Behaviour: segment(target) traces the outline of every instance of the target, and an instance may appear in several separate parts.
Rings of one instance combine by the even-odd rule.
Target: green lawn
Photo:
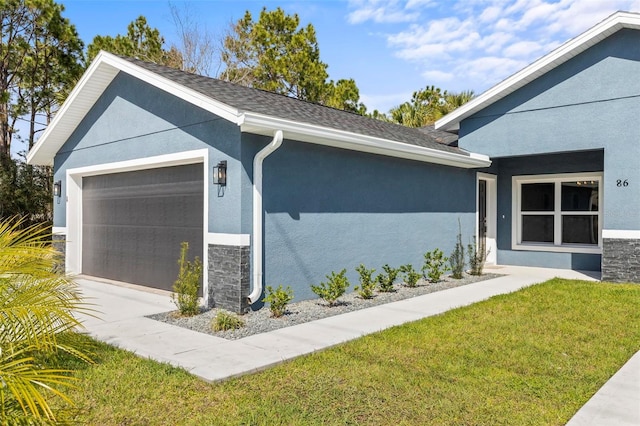
[[[78,405],[79,413],[76,420],[82,424],[103,425],[207,425],[227,424],[304,425],[310,424],[436,425],[563,425],[640,347],[640,286],[563,280],[556,279],[510,294],[362,338],[318,354],[300,358],[264,372],[217,384],[206,383],[179,369],[139,358],[127,352],[100,344],[96,347],[97,365],[81,367],[79,387],[71,393]]]

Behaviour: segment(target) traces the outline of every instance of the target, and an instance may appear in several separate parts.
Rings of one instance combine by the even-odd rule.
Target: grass
[[[97,365],[79,367],[80,386],[71,393],[79,408],[76,419],[80,424],[103,425],[234,425],[349,424],[562,425],[640,348],[640,286],[572,281],[556,279],[520,291],[365,337],[320,353],[300,358],[263,372],[216,384],[206,383],[177,368],[136,357],[130,353],[96,342]]]

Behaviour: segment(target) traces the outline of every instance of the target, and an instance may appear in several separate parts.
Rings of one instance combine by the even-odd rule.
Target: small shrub
[[[464,247],[462,243],[462,238],[460,221],[458,219],[459,227],[459,231],[457,235],[456,245],[449,259],[450,265],[451,265],[452,277],[456,279],[462,279],[465,265],[465,254]]]
[[[354,290],[357,291],[359,296],[364,299],[371,299],[376,286],[376,281],[371,278],[376,269],[368,269],[362,264],[355,268],[360,276],[360,285],[355,287]]]
[[[469,266],[470,268],[469,273],[472,275],[482,275],[485,262],[486,258],[486,253],[482,250],[478,251],[477,242],[475,237],[473,237],[473,242],[468,245],[467,250],[468,248]]]
[[[407,287],[413,288],[417,286],[417,283],[421,276],[421,274],[414,270],[413,266],[411,264],[407,264],[400,267],[400,272],[404,273],[404,281]]]
[[[344,269],[337,274],[333,270],[330,275],[326,276],[328,283],[321,282],[319,286],[311,285],[312,291],[331,306],[334,306],[339,298],[345,293],[350,284],[345,275],[346,273],[346,269]]]
[[[213,319],[211,323],[211,328],[215,331],[225,331],[237,329],[244,327],[245,323],[243,319],[236,315],[228,311],[220,310]]]
[[[424,258],[425,260],[422,269],[423,277],[431,283],[435,283],[439,281],[444,273],[450,269],[445,263],[449,260],[439,248],[424,254]]]
[[[378,275],[377,278],[378,287],[381,292],[390,292],[394,291],[393,286],[394,281],[397,277],[399,270],[391,267],[387,263],[382,267],[385,272]]]
[[[266,290],[268,294],[263,301],[270,304],[270,310],[273,317],[279,318],[285,314],[287,305],[293,298],[293,291],[289,285],[284,290],[280,284],[277,289],[274,290],[271,286],[267,286]]]
[[[180,257],[178,261],[180,267],[178,277],[173,286],[174,293],[171,295],[172,300],[176,305],[181,315],[192,316],[199,313],[198,292],[202,270],[202,264],[197,256],[193,263],[187,260],[189,246],[187,242],[182,242],[181,245]]]

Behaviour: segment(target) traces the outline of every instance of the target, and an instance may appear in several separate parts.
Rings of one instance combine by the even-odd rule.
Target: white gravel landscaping
[[[422,279],[418,283],[417,287],[411,288],[401,284],[394,285],[394,291],[385,293],[376,291],[373,299],[363,299],[355,292],[345,294],[335,306],[329,306],[320,299],[308,300],[292,303],[287,306],[287,313],[279,318],[272,318],[268,304],[256,311],[251,311],[241,317],[246,325],[240,329],[214,332],[211,327],[211,322],[219,310],[215,309],[204,311],[198,315],[190,317],[181,317],[176,315],[176,311],[152,315],[149,318],[197,331],[232,340],[239,339],[249,336],[345,313],[443,290],[497,277],[497,274],[484,274],[480,276],[474,276],[465,274],[463,278],[458,280],[445,276],[439,283],[430,283]]]

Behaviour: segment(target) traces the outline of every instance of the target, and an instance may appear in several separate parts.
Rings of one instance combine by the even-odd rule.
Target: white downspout
[[[252,248],[253,288],[251,294],[248,296],[249,304],[255,303],[262,294],[263,276],[262,272],[263,268],[262,260],[263,254],[263,202],[262,198],[263,164],[263,160],[274,151],[280,147],[283,139],[283,131],[277,130],[274,134],[273,140],[264,148],[258,152],[254,158],[253,167],[253,241]]]

